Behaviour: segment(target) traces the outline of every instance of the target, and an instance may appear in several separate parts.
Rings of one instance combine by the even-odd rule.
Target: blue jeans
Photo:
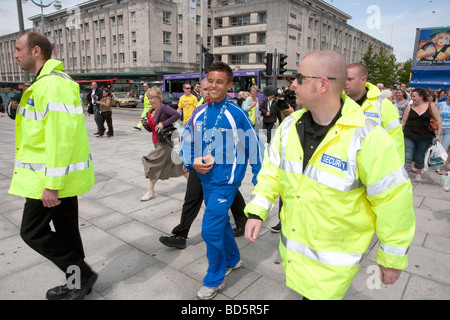
[[[427,150],[432,143],[433,138],[421,138],[417,137],[405,136],[405,165],[410,167],[412,161],[415,161],[415,169],[424,169],[424,162],[425,154]]]

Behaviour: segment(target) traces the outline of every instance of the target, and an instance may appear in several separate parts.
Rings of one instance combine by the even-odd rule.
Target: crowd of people
[[[142,114],[140,123],[145,130],[152,133],[153,150],[141,159],[150,188],[139,199],[146,202],[154,198],[156,181],[184,175],[187,179],[187,187],[179,225],[174,228],[171,236],[161,236],[160,241],[167,246],[184,250],[189,230],[204,201],[206,207],[203,215],[201,235],[205,242],[208,268],[196,296],[202,300],[213,299],[225,285],[226,276],[244,264],[234,237],[243,235],[252,243],[256,243],[263,223],[279,197],[280,241],[279,248],[286,276],[286,285],[299,293],[306,299],[342,299],[350,286],[376,230],[380,243],[377,256],[382,283],[394,284],[408,263],[408,251],[414,236],[415,226],[411,181],[406,170],[417,170],[416,182],[420,182],[424,151],[434,140],[443,142],[448,148],[450,121],[450,92],[446,96],[446,100],[436,104],[425,89],[397,90],[392,101],[375,85],[368,82],[367,68],[361,64],[347,65],[342,55],[334,51],[314,51],[303,58],[289,88],[296,93],[296,103],[280,111],[276,108],[277,98],[272,94],[260,105],[256,96],[258,88],[252,87],[247,97],[242,94],[237,103],[227,95],[233,84],[233,72],[225,62],[213,62],[203,82],[195,84],[195,95],[189,82],[183,85],[184,93],[177,110],[163,104],[161,90],[155,86],[146,91],[148,110]],[[80,285],[74,287],[67,283],[47,291],[47,299],[82,299],[92,290],[98,275],[86,264],[78,224],[78,196],[88,192],[95,181],[83,107],[77,94],[78,85],[63,71],[63,63],[51,58],[51,46],[47,38],[37,33],[27,33],[17,41],[14,57],[22,70],[29,70],[37,77],[15,106],[16,136],[16,162],[9,193],[26,198],[20,234],[28,245],[54,263],[68,276],[69,267],[77,266],[81,273]],[[107,136],[113,136],[110,92],[93,86],[88,101],[98,127],[97,137],[105,134],[104,121],[108,126]],[[174,162],[169,128],[182,117],[183,129],[177,153],[182,162]],[[247,204],[239,191],[249,163],[252,170],[253,196]],[[261,121],[268,132],[279,122],[275,135],[268,135],[268,145],[263,144],[255,128]],[[237,228],[232,229],[228,213],[231,209]],[[438,125],[436,132],[428,128],[432,117]],[[449,170],[449,156],[444,169]]]

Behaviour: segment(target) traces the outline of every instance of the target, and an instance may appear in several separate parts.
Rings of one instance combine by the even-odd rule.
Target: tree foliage
[[[396,58],[394,54],[388,55],[382,47],[378,53],[374,52],[372,45],[369,45],[368,51],[363,56],[362,63],[367,67],[369,75],[368,81],[374,84],[382,83],[386,87],[392,87],[401,83],[409,83],[409,76],[411,68],[411,58],[403,65],[396,63]]]

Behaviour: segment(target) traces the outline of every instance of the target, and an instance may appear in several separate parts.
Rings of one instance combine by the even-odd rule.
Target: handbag
[[[158,132],[157,136],[157,140],[162,143],[166,143],[172,146],[172,144],[171,140],[173,132],[177,130],[177,128],[172,124],[168,126],[163,128],[162,130]]]
[[[429,103],[429,108],[428,108],[430,112],[431,116],[430,122],[428,128],[430,131],[434,132],[434,131],[439,129],[439,126],[437,122],[433,117],[432,111],[431,108],[431,103]]]

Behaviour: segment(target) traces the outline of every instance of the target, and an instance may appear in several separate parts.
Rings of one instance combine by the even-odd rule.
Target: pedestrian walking
[[[64,66],[62,62],[51,58],[52,46],[46,37],[38,33],[31,32],[20,37],[16,43],[14,57],[22,70],[29,70],[37,78],[23,94],[16,115],[16,157],[14,171],[9,193],[26,198],[20,231],[21,238],[33,249],[51,261],[69,276],[73,267],[78,269],[80,277],[76,283],[66,284],[48,290],[46,295],[47,299],[81,300],[90,292],[98,276],[84,260],[85,256],[78,225],[78,203],[77,196],[88,192],[95,181],[90,149],[78,84],[62,71]],[[53,223],[54,231],[49,226]]]
[[[408,249],[414,237],[415,221],[412,197],[412,186],[397,150],[395,142],[383,128],[364,115],[359,105],[343,93],[347,76],[345,58],[338,52],[326,50],[309,53],[301,62],[294,82],[297,104],[304,108],[287,117],[281,124],[267,149],[251,202],[246,206],[245,211],[249,218],[246,225],[246,238],[252,242],[256,242],[262,225],[279,194],[282,198],[280,253],[283,260],[287,286],[300,293],[307,299],[342,299],[351,283],[368,248],[376,229],[380,244],[377,257],[383,283],[392,284],[396,282],[408,262]]]

